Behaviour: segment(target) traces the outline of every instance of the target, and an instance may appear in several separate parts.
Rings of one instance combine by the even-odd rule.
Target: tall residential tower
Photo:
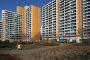
[[[60,7],[59,9],[60,5],[60,2],[59,4],[60,0],[54,0],[44,6],[42,8],[42,36],[44,39],[48,39],[53,40],[51,39],[58,40],[59,40],[59,36],[60,34],[59,32],[60,28],[59,30],[60,26],[60,17],[59,19],[60,11]]]
[[[0,41],[2,41],[2,22],[0,22]]]
[[[83,35],[84,39],[88,39],[86,38],[90,39],[90,0],[85,0],[81,1],[83,2]]]
[[[85,24],[85,22],[87,19],[89,22],[88,18],[90,17],[86,18],[85,16],[88,16],[84,13],[88,13],[89,16],[89,5],[90,1],[86,0],[54,0],[44,6],[42,8],[42,35],[44,39],[57,39],[57,40],[61,39],[62,41],[62,39],[71,40],[69,41],[73,40],[77,40],[77,42],[80,42],[80,39],[82,39],[84,35],[85,31],[83,30],[86,30],[82,27],[86,27],[84,26],[88,24]],[[89,24],[88,21],[87,23]]]
[[[18,5],[17,12],[18,12],[23,15],[23,19],[22,19],[23,21],[22,22],[23,25],[22,25],[23,30],[22,31],[25,31],[23,32],[24,34],[22,34],[22,37],[24,35],[27,37],[24,39],[26,41],[38,42],[40,40],[40,8],[36,6],[31,5],[31,6],[26,6],[23,8],[23,7],[20,7]],[[23,27],[24,26],[24,27]],[[25,33],[24,32],[25,32]]]
[[[21,14],[22,16],[22,41],[26,40],[26,20],[25,9],[22,7],[18,6],[17,8],[17,12]]]
[[[80,42],[81,37],[82,39],[83,31],[83,27],[82,29],[83,25],[83,22],[82,24],[83,20],[83,11],[82,6],[83,8],[82,4],[82,0],[60,0],[60,8],[59,6],[60,10],[60,39],[74,40],[77,40],[77,42]]]
[[[2,10],[2,24],[3,28],[2,26],[3,34],[3,41],[8,40],[11,42],[21,40],[22,33],[22,29],[21,25],[22,25],[21,21],[22,19],[22,15],[18,13],[13,12],[6,10]]]

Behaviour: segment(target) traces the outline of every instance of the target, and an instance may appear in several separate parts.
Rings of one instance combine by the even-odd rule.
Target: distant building
[[[40,39],[43,40],[42,30],[42,26],[41,25],[40,32],[41,32],[40,35]]]
[[[17,41],[21,40],[22,36],[22,26],[21,28],[22,22],[21,24],[22,19],[22,15],[18,13],[13,12],[6,10],[2,10],[2,24],[3,28],[2,26],[3,32],[3,41],[9,40],[10,42]]]
[[[19,6],[17,8],[17,12],[21,14],[22,16],[22,41],[25,41],[26,39],[26,13],[24,8]]]
[[[2,22],[0,22],[0,39],[2,42]]]
[[[32,6],[25,6],[24,8],[19,6],[17,8],[17,12],[18,12],[23,15],[22,26],[22,36],[25,36],[25,38],[21,40],[26,41],[38,42],[40,39],[40,8],[36,6],[30,5]]]

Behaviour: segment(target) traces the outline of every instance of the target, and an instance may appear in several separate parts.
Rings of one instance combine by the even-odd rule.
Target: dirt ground
[[[90,60],[90,46],[89,45],[88,46],[87,45],[78,45],[77,44],[75,45],[75,44],[74,45],[73,44],[63,44],[58,46],[47,46],[47,47],[36,48],[36,49],[29,49],[29,50],[0,50],[0,56],[3,56],[3,58],[6,58],[6,60],[7,60],[7,58],[15,58],[11,60],[14,60],[15,59],[15,60]],[[4,55],[9,54],[10,57],[6,57]],[[2,60],[2,57],[0,57],[0,60]],[[1,55],[1,54],[4,54],[4,55]],[[5,60],[5,59],[3,59],[3,60]],[[11,55],[11,56],[10,55]]]

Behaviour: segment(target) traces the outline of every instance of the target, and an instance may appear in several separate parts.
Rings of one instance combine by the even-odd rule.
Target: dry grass
[[[68,45],[66,46],[57,46],[46,49],[42,49],[34,52],[30,55],[31,59],[32,60],[37,60],[35,59],[40,60],[90,60],[90,46],[81,46],[77,45],[79,46],[72,45]]]
[[[56,46],[52,46],[41,48],[29,50],[23,50],[19,51],[21,50],[15,52],[14,50],[13,53],[11,52],[8,53],[15,54],[23,60],[90,60],[90,46],[88,45],[84,45],[70,44],[63,44],[65,45]]]
[[[23,60],[21,59],[15,55],[5,54],[0,54],[0,60]]]

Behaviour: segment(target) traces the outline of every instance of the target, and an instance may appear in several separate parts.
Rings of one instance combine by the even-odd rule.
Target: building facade
[[[30,5],[32,6],[26,6],[21,10],[25,10],[23,16],[24,14],[25,19],[23,19],[24,22],[22,23],[24,23],[22,27],[25,26],[25,29],[23,29],[25,32],[26,37],[25,41],[38,42],[40,39],[40,8],[36,6]],[[20,9],[22,8],[18,8],[18,12],[20,13]],[[22,13],[21,12],[21,14],[22,14]]]
[[[54,0],[44,6],[42,8],[42,35],[44,39],[55,39],[59,40],[58,39],[62,40],[65,39],[70,41],[75,40],[76,40],[76,42],[80,43],[81,41],[79,40],[83,38],[84,35],[85,37],[85,32],[87,33],[89,33],[83,30],[87,30],[83,27],[85,27],[85,25],[87,25],[88,22],[89,25],[89,18],[90,17],[86,18],[87,16],[88,15],[84,13],[88,13],[89,15],[89,5],[90,1],[86,0]],[[85,21],[88,20],[87,22],[86,24],[85,24]],[[88,9],[85,9],[86,8]]]
[[[24,8],[19,6],[17,8],[17,12],[21,14],[22,16],[22,41],[26,40],[26,14],[24,13],[26,13]]]
[[[81,37],[82,39],[83,31],[83,27],[82,29],[83,25],[83,22],[82,24],[83,20],[83,14],[82,3],[83,5],[82,0],[60,0],[60,39],[65,39],[73,41],[71,40],[77,40],[77,42],[80,42]]]
[[[2,35],[3,41],[9,40],[11,42],[16,41],[20,41],[22,36],[22,29],[21,25],[22,25],[21,21],[22,19],[22,15],[18,13],[13,12],[6,10],[2,10],[2,22],[3,26],[2,24],[3,28],[2,26],[3,32],[3,37]]]
[[[60,2],[59,4],[60,0],[54,0],[44,6],[42,8],[42,38],[46,40],[46,39],[53,40],[51,39],[59,40],[59,35],[60,35],[59,31],[60,29],[59,30],[60,26],[59,28],[60,24],[60,22],[59,18],[60,20],[59,15],[60,7],[59,9],[60,5]]]
[[[88,0],[83,0],[83,35],[84,39],[88,39],[86,38],[90,39],[90,1]]]
[[[0,22],[0,39],[2,42],[2,22]]]

